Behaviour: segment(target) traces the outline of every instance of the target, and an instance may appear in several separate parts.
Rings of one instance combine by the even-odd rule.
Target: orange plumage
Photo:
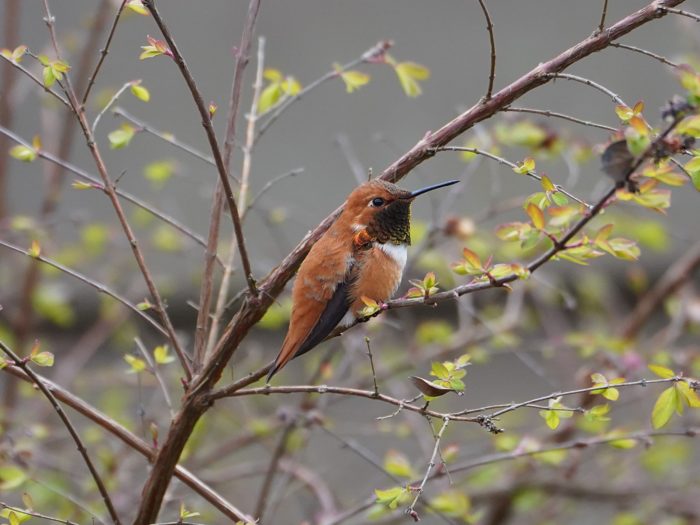
[[[381,303],[390,299],[399,286],[406,260],[407,247],[410,243],[410,205],[415,196],[430,190],[457,182],[451,181],[411,193],[383,180],[373,180],[358,187],[349,195],[342,212],[335,222],[312,248],[299,269],[292,293],[293,306],[288,332],[268,380],[291,359],[308,351],[322,341],[337,326],[348,326],[354,323],[359,311],[365,306],[360,297],[365,296]]]

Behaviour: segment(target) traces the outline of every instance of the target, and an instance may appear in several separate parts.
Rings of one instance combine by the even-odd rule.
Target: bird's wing
[[[352,284],[356,279],[356,272],[352,272],[352,267],[347,276],[346,280],[338,284],[333,295],[326,305],[318,320],[293,357],[297,357],[309,351],[325,339],[338,324],[347,312],[352,301],[349,293]]]
[[[309,351],[329,335],[341,320],[348,310],[351,303],[350,288],[356,279],[357,271],[357,263],[348,266],[336,286],[326,293],[319,282],[319,296],[315,298],[304,297],[299,289],[299,298],[295,297],[295,303],[289,330],[273,368],[268,376],[268,380],[291,359]],[[303,274],[298,275],[297,279],[303,279],[315,274],[314,268],[304,270]],[[301,331],[292,329],[292,327],[303,327]]]

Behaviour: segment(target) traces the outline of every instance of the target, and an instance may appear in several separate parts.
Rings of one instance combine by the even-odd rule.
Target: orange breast
[[[350,309],[355,317],[359,311],[366,306],[359,297],[365,296],[379,302],[384,302],[390,299],[396,291],[401,281],[405,260],[405,246],[397,246],[393,245],[385,251],[380,246],[376,245],[368,250],[360,262],[361,266],[358,277],[352,289],[352,296],[356,298]]]

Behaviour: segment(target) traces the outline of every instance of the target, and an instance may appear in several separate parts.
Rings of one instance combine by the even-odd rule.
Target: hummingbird
[[[407,259],[407,249],[410,244],[410,207],[416,197],[433,190],[454,184],[460,181],[452,180],[425,187],[412,192],[380,179],[374,179],[359,186],[350,193],[340,215],[312,248],[298,270],[292,293],[293,304],[288,332],[267,381],[293,358],[304,354],[320,343],[337,327],[348,327],[361,317],[359,313],[365,306],[361,298],[365,296],[381,303],[391,298],[400,284]]]

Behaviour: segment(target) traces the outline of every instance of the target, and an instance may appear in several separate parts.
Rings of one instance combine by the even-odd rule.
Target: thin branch
[[[333,79],[338,77],[340,73],[344,72],[363,63],[369,63],[383,54],[392,47],[393,42],[389,41],[381,41],[374,46],[366,51],[359,57],[341,66],[338,70],[333,69],[314,81],[305,86],[301,91],[295,95],[288,98],[274,109],[270,111],[269,116],[266,113],[267,120],[260,125],[254,142],[257,143],[262,136],[279,117],[288,110],[290,106],[297,102],[310,92],[321,85]]]
[[[203,238],[172,217],[168,215],[129,193],[122,190],[117,187],[115,191],[121,198],[150,213],[167,224],[168,224],[201,246],[206,247],[206,243]],[[95,189],[105,192],[104,186],[99,179],[74,165],[55,156],[44,150],[40,149],[36,150],[37,156],[57,165],[66,170],[71,172],[80,178],[93,184]],[[8,137],[17,143],[33,149],[31,144],[8,129],[0,125],[0,134]],[[221,260],[217,259],[221,263]]]
[[[287,178],[296,176],[304,173],[305,169],[306,168],[301,167],[294,169],[277,176],[267,182],[260,190],[257,194],[250,199],[249,203],[244,212],[243,217],[244,219],[246,216],[248,211],[253,208],[260,198],[276,184],[281,181]]]
[[[551,111],[531,108],[512,107],[508,106],[501,111],[506,112],[512,112],[536,114],[548,117],[553,117],[562,119],[583,125],[600,129],[612,132],[618,132],[617,128],[594,122],[580,119],[566,114]]]
[[[680,67],[680,65],[659,54],[655,53],[642,48],[625,44],[617,43],[611,43],[611,47],[614,47],[628,50],[645,55],[650,57],[674,68]]]
[[[144,4],[153,17],[168,45],[173,54],[173,58],[181,73],[190,91],[201,118],[204,129],[210,144],[219,176],[229,208],[236,236],[239,253],[251,296],[257,297],[258,291],[252,277],[252,273],[243,234],[238,208],[229,179],[228,170],[226,166],[219,147],[208,110],[194,79],[169,30],[156,7],[154,0],[143,0]],[[259,0],[252,0],[251,5],[259,5]]]
[[[56,398],[105,430],[129,447],[143,456],[150,462],[154,461],[157,451],[122,425],[82,399],[42,376],[35,374],[46,387],[53,393]],[[226,517],[235,521],[254,522],[253,518],[237,508],[184,467],[177,465],[174,475],[217,509]],[[28,383],[32,383],[32,379],[18,367],[10,365],[1,370]]]
[[[379,391],[377,383],[377,379],[376,374],[373,357],[371,349],[370,338],[365,336],[365,341],[367,349],[367,353],[370,363],[373,382],[374,392],[375,396],[379,396]]]
[[[42,80],[37,77],[30,71],[20,64],[1,54],[0,53],[0,58],[1,58],[14,67],[19,70],[23,73],[46,92],[54,97],[70,110],[72,109],[68,101],[62,96],[48,87],[45,86]]]
[[[436,149],[437,152],[442,151],[450,151],[469,152],[484,156],[514,169],[519,167],[514,163],[484,150],[477,148],[450,146],[445,146],[440,148]],[[556,190],[589,209],[589,210],[593,207],[583,200],[570,193],[559,184],[554,184]],[[540,182],[543,178],[533,170],[526,173],[526,175]]]
[[[493,91],[495,77],[496,59],[496,53],[494,31],[494,27],[488,10],[484,0],[478,0],[480,6],[482,10],[487,23],[487,30],[489,34],[490,48],[491,52],[490,59],[490,70],[488,88],[485,97],[487,99],[491,98]]]
[[[100,51],[100,57],[93,72],[90,77],[84,94],[81,101],[81,106],[85,106],[91,90],[95,82],[96,78],[107,55],[119,21],[124,8],[128,0],[122,0],[115,17],[110,30],[106,43]]]
[[[56,523],[61,523],[65,525],[78,525],[77,523],[69,520],[66,520],[50,516],[36,512],[32,510],[17,508],[19,507],[14,507],[3,502],[0,502],[0,508],[6,509],[14,512],[20,515],[26,515],[49,521]]]
[[[25,255],[55,268],[64,273],[73,277],[97,290],[97,292],[102,293],[114,299],[134,312],[145,320],[161,334],[167,335],[165,329],[152,318],[127,299],[107,286],[84,275],[53,260],[42,255],[31,255],[28,251],[6,241],[0,239],[0,245],[18,253]]]
[[[700,267],[700,242],[696,242],[688,251],[671,265],[653,287],[649,290],[637,301],[634,309],[622,323],[621,335],[624,339],[631,340],[635,338],[651,316],[666,298],[673,294],[686,283],[692,280],[693,272]]]
[[[0,347],[6,355],[12,359],[15,365],[19,368],[30,378],[32,382],[43,394],[51,404],[68,431],[84,461],[95,483],[110,516],[115,525],[120,525],[120,521],[107,490],[88,453],[77,431],[55,397],[47,387],[28,365],[28,359],[22,359],[11,350],[4,342],[0,341]]]
[[[347,163],[358,185],[364,183],[367,179],[367,171],[360,161],[352,146],[352,145],[347,135],[341,133],[337,135],[334,142],[337,144]]]
[[[265,510],[267,506],[267,502],[274,477],[281,459],[286,450],[289,437],[296,428],[295,424],[286,425],[271,456],[261,489],[258,498],[254,515],[256,516],[257,522],[264,523],[263,519]]]
[[[151,356],[151,355],[139,337],[135,337],[134,340],[138,349],[150,368],[150,372],[153,374],[157,381],[163,394],[164,399],[169,409],[171,417],[172,418],[175,414],[169,392],[166,385],[159,368]]]
[[[599,33],[603,31],[605,27],[605,23],[607,14],[608,4],[608,0],[603,0],[603,6],[601,14],[601,17],[597,30]]]
[[[103,115],[108,111],[111,106],[113,106],[126,89],[130,88],[134,83],[133,81],[129,81],[124,84],[111,98],[107,103],[100,111],[95,118],[92,125],[91,129],[93,133],[94,133],[97,126]]]
[[[679,15],[690,18],[696,21],[700,21],[700,15],[691,12],[664,6],[658,7],[665,12],[671,13]]]
[[[552,78],[559,78],[578,82],[594,88],[609,96],[616,104],[627,106],[623,100],[619,96],[603,85],[586,78],[572,74],[558,73],[553,73],[549,75]]]
[[[508,452],[483,455],[477,459],[465,461],[452,466],[450,470],[452,473],[465,471],[478,467],[535,455],[557,450],[582,449],[598,445],[606,444],[622,440],[634,440],[648,443],[652,437],[673,436],[696,438],[700,433],[700,428],[693,427],[685,430],[671,431],[640,431],[623,434],[607,435],[589,438],[576,439],[532,450],[520,449]]]
[[[435,438],[435,442],[432,454],[423,478],[419,486],[415,490],[416,494],[412,502],[406,510],[406,513],[416,522],[420,520],[415,508],[432,471],[436,465],[436,459],[438,455],[441,439],[450,421],[449,417],[445,416],[441,427]]]
[[[190,145],[180,141],[171,133],[159,130],[148,123],[132,115],[124,109],[120,107],[116,107],[112,112],[112,114],[120,117],[136,125],[139,131],[144,131],[154,136],[208,164],[215,166],[215,162],[213,157],[209,156]],[[232,174],[230,175],[237,182],[241,181]]]

